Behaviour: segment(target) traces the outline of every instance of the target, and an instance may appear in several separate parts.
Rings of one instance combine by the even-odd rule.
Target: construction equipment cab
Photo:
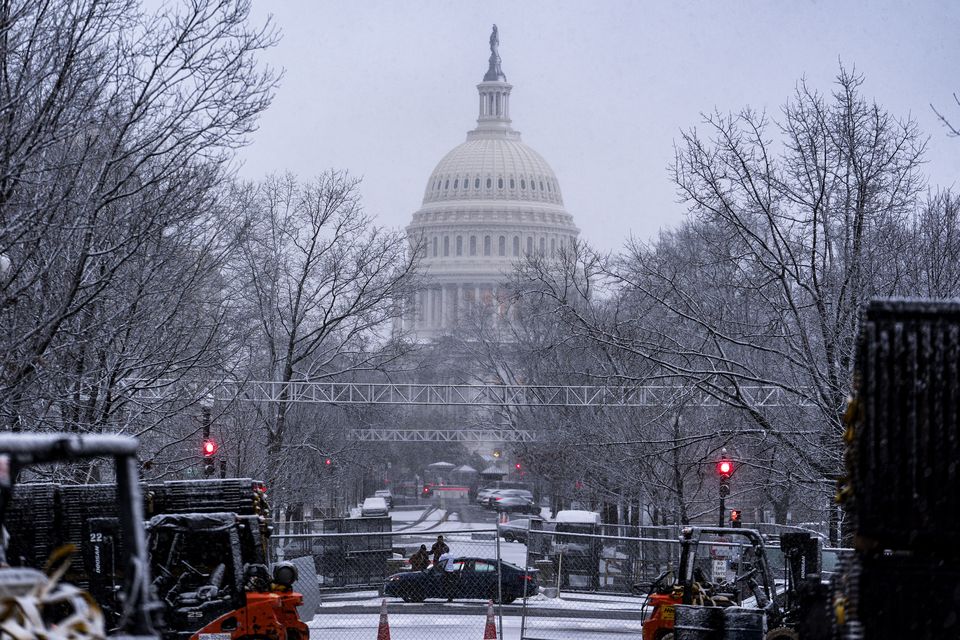
[[[166,605],[167,628],[164,637],[198,640],[216,633],[222,638],[265,637],[289,640],[305,640],[308,636],[306,625],[299,620],[296,607],[302,603],[302,597],[290,589],[298,577],[292,565],[277,564],[271,581],[268,571],[257,516],[239,516],[233,513],[158,514],[147,523],[155,590]]]
[[[116,532],[122,556],[117,559],[120,581],[109,603],[93,606],[90,594],[62,581],[69,566],[74,544],[62,545],[53,540],[58,529],[52,504],[25,504],[32,513],[31,527],[8,527],[10,538],[1,550],[0,588],[9,599],[0,617],[0,624],[10,623],[18,632],[18,637],[35,638],[68,637],[77,639],[103,637],[105,631],[126,638],[157,638],[160,607],[151,589],[140,489],[137,479],[137,440],[127,436],[20,433],[0,435],[0,525],[7,525],[14,497],[21,493],[17,478],[26,470],[38,465],[72,463],[98,458],[113,458],[117,484],[113,502],[117,517]],[[115,605],[113,621],[103,615],[105,605]],[[28,560],[20,567],[7,566],[8,561]],[[36,570],[49,563],[48,576]]]

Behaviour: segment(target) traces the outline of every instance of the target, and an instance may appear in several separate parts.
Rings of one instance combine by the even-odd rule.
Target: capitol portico
[[[512,88],[501,68],[498,33],[495,25],[490,40],[489,68],[478,87],[479,111],[476,128],[468,132],[466,141],[453,149],[437,165],[428,180],[422,204],[407,229],[411,242],[422,246],[426,285],[403,322],[418,341],[427,341],[449,334],[470,307],[481,304],[497,315],[509,313],[498,290],[516,262],[525,255],[553,256],[575,239],[580,232],[565,209],[556,176],[542,156],[521,141],[520,133],[511,127],[510,100]]]

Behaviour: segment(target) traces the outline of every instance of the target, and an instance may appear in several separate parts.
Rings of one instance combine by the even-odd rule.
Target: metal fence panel
[[[425,531],[348,531],[355,525],[340,523],[330,524],[317,522],[300,525],[302,533],[275,534],[272,539],[274,559],[308,564],[316,570],[315,585],[298,584],[298,588],[315,593],[319,605],[312,620],[306,616],[314,638],[376,638],[384,606],[392,640],[422,640],[432,638],[478,640],[483,639],[491,600],[498,637],[519,637],[503,633],[503,611],[500,603],[513,602],[538,588],[534,573],[531,580],[525,579],[525,552],[521,549],[509,549],[502,556],[496,528],[481,529],[452,523]],[[434,563],[429,551],[440,535],[455,559],[455,571],[448,575]],[[422,546],[429,552],[429,564],[425,570],[414,570],[410,559]],[[515,622],[520,622],[518,604],[512,607]]]

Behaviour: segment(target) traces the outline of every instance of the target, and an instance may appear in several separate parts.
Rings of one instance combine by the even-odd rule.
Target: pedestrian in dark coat
[[[410,562],[411,568],[415,571],[423,571],[430,565],[430,558],[425,545],[421,544],[419,549],[410,558]]]
[[[430,552],[433,558],[433,563],[436,565],[443,554],[449,552],[449,548],[444,541],[443,536],[439,535],[436,542],[431,546]]]

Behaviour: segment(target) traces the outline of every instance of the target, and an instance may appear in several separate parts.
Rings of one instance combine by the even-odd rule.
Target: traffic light
[[[521,471],[522,466],[520,462],[517,462],[515,465],[515,469],[519,471],[520,469]]]
[[[725,458],[718,461],[717,466],[717,471],[721,478],[729,478],[732,474],[734,469],[733,464],[730,460]]]
[[[209,458],[215,455],[218,448],[216,442],[209,438],[203,441],[202,448],[202,453],[205,458]]]
[[[215,471],[215,461],[214,457],[217,452],[218,448],[216,441],[208,437],[203,440],[201,449],[204,465],[204,474],[208,476],[213,474]]]
[[[332,464],[332,459],[330,458],[326,458],[324,464],[326,465],[324,466],[330,467]]]
[[[737,509],[733,509],[730,513],[730,518],[732,528],[741,528],[742,526],[741,510]]]

